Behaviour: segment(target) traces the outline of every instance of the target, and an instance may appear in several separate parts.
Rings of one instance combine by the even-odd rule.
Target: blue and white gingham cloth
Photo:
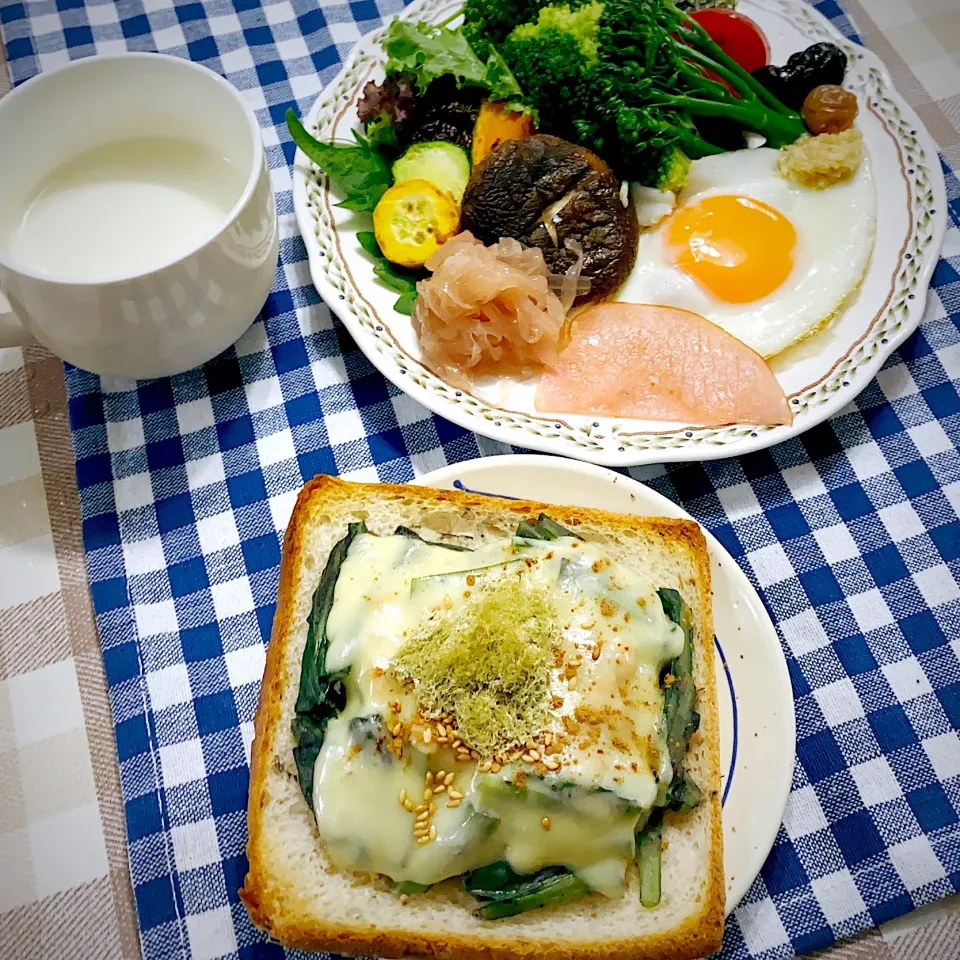
[[[312,286],[292,210],[289,166],[294,150],[283,123],[287,107],[306,111],[355,39],[401,7],[399,0],[323,3],[312,0],[118,0],[0,0],[0,25],[16,83],[72,58],[124,50],[158,50],[204,62],[241,89],[260,121],[280,213],[282,262],[264,314],[235,347],[199,371],[138,385],[66,370],[89,577],[112,700],[139,924],[146,958],[280,955],[255,929],[236,895],[245,873],[247,763],[254,711],[276,596],[282,530],[301,482],[322,471],[365,480],[408,481],[418,473],[479,454],[476,437],[432,415],[384,381],[322,304]],[[785,643],[797,706],[798,760],[785,820],[770,858],[728,926],[723,957],[783,957],[820,948],[960,889],[960,452],[960,181],[947,169],[951,224],[922,327],[841,415],[797,439],[737,460],[633,471],[683,506],[718,536],[759,588]],[[816,4],[847,35],[853,28],[833,0]]]

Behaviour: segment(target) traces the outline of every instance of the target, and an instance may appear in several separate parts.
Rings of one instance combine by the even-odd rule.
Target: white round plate
[[[773,63],[783,63],[791,53],[820,40],[832,41],[846,51],[850,61],[844,85],[856,93],[860,103],[859,125],[870,153],[878,201],[877,237],[870,266],[857,296],[827,330],[775,358],[772,367],[790,400],[795,419],[790,427],[731,426],[712,428],[605,417],[570,416],[554,419],[533,410],[533,390],[458,390],[426,368],[410,319],[391,309],[396,297],[373,276],[373,263],[356,240],[356,230],[371,229],[369,215],[357,215],[337,207],[326,180],[299,150],[294,161],[293,202],[316,290],[347,327],[357,344],[383,375],[432,411],[468,429],[506,443],[618,467],[669,461],[695,461],[745,454],[798,435],[841,410],[867,385],[889,354],[917,327],[923,314],[927,287],[939,254],[946,223],[945,189],[936,146],[912,109],[899,97],[882,63],[874,54],[850,42],[804,0],[742,0],[738,8],[758,22],[770,42]],[[359,125],[354,107],[366,81],[382,78],[381,28],[358,41],[339,76],[326,87],[303,122],[320,140],[347,139]],[[457,10],[460,0],[415,0],[400,16],[438,22]]]
[[[786,663],[775,629],[760,599],[735,561],[710,533],[704,530],[711,559],[720,722],[726,906],[729,915],[758,874],[776,838],[792,783],[796,734],[793,696]],[[577,505],[640,515],[693,519],[673,502],[636,481],[603,468],[564,459],[533,455],[514,455],[471,460],[422,475],[415,483],[449,490],[455,488],[522,499],[534,496],[548,502]]]

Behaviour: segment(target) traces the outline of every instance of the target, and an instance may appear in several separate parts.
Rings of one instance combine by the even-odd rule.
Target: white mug
[[[0,344],[19,345],[34,338],[67,362],[95,373],[131,378],[150,378],[182,372],[207,361],[236,341],[259,313],[275,279],[279,247],[276,207],[257,121],[237,90],[215,73],[189,61],[149,52],[85,58],[30,80],[0,100],[0,295]]]

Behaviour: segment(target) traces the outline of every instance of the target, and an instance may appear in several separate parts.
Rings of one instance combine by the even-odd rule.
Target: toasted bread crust
[[[708,883],[701,910],[665,932],[611,940],[600,935],[593,941],[518,936],[489,943],[480,935],[463,935],[441,930],[425,935],[422,930],[396,928],[385,931],[362,921],[350,926],[328,922],[321,916],[303,914],[296,890],[286,888],[276,875],[264,846],[263,823],[269,801],[268,770],[276,755],[277,732],[283,720],[281,709],[283,675],[305,535],[316,507],[337,501],[396,500],[420,505],[425,513],[444,505],[483,515],[530,517],[544,512],[573,530],[585,523],[609,524],[684,543],[694,558],[703,634],[697,648],[698,693],[702,723],[694,741],[707,744],[708,783],[719,785],[719,725],[715,684],[709,558],[703,534],[696,522],[669,518],[647,518],[531,501],[507,500],[480,494],[403,485],[349,483],[322,474],[306,484],[298,497],[284,540],[277,606],[254,725],[248,815],[249,831],[248,852],[249,868],[240,896],[255,924],[284,945],[309,950],[388,958],[433,957],[443,960],[521,960],[550,957],[560,960],[689,960],[716,952],[722,943],[725,899],[719,790],[712,790],[703,797],[709,821]]]

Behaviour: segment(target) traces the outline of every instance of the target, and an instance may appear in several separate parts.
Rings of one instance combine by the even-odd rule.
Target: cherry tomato
[[[757,24],[743,14],[724,9],[706,9],[691,13],[690,16],[700,24],[719,47],[748,73],[769,63],[770,50],[765,36]]]

